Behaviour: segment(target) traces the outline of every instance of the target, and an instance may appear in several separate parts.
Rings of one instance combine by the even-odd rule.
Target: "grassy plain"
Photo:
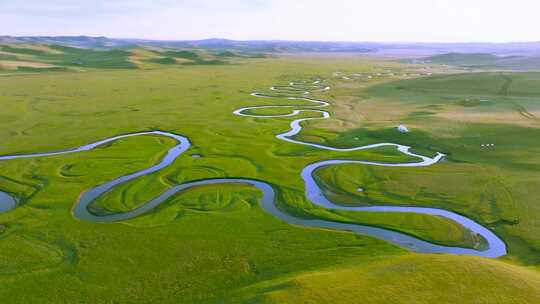
[[[390,148],[350,153],[329,152],[278,141],[274,136],[288,128],[289,118],[258,119],[234,116],[231,112],[240,107],[269,104],[291,104],[290,100],[250,98],[250,91],[321,75],[337,88],[319,96],[333,101],[329,110],[336,118],[323,122],[310,122],[304,136],[314,141],[326,141],[343,146],[366,142],[393,141],[410,144],[428,152],[443,151],[449,154],[449,163],[405,172],[380,172],[396,183],[390,191],[401,192],[409,173],[419,186],[425,177],[426,186],[459,198],[459,203],[415,200],[412,205],[434,204],[463,213],[489,224],[499,218],[517,220],[520,224],[501,224],[511,250],[510,260],[492,261],[457,256],[417,255],[375,239],[343,232],[309,229],[288,225],[262,211],[257,204],[258,192],[248,187],[236,185],[202,187],[185,191],[147,215],[121,223],[101,224],[78,221],[69,212],[79,194],[86,189],[155,163],[173,144],[170,140],[152,136],[125,139],[86,153],[1,162],[0,189],[15,194],[22,203],[16,210],[0,215],[0,285],[0,300],[7,303],[112,303],[232,303],[242,300],[258,303],[266,301],[268,290],[281,290],[281,281],[297,280],[292,299],[286,290],[283,296],[267,301],[303,303],[315,298],[323,281],[337,288],[346,280],[351,288],[368,290],[395,273],[389,265],[399,264],[414,272],[415,277],[400,287],[397,283],[408,275],[397,271],[393,288],[409,303],[427,293],[440,303],[456,302],[445,296],[449,287],[497,303],[512,295],[516,303],[534,302],[538,297],[538,271],[515,263],[538,265],[535,221],[540,213],[524,201],[501,204],[494,215],[482,208],[475,208],[474,189],[458,189],[428,184],[441,171],[441,184],[452,179],[452,170],[472,170],[467,166],[491,166],[493,170],[512,171],[520,151],[508,147],[506,151],[488,157],[460,149],[462,144],[452,144],[451,134],[435,133],[423,116],[406,115],[419,131],[411,133],[415,140],[400,138],[390,129],[394,121],[378,121],[390,107],[401,120],[402,111],[426,106],[410,96],[392,95],[397,78],[344,81],[330,78],[334,70],[373,73],[384,68],[410,70],[401,64],[350,58],[299,58],[243,59],[235,65],[148,65],[145,69],[103,70],[2,75],[0,85],[0,155],[71,148],[122,133],[159,129],[186,135],[194,145],[170,167],[117,188],[91,205],[95,213],[113,213],[132,209],[175,183],[214,177],[244,177],[271,182],[279,193],[279,206],[299,216],[324,218],[387,227],[440,243],[475,246],[472,237],[452,223],[437,218],[405,214],[398,218],[390,214],[369,215],[321,210],[305,200],[300,172],[306,164],[324,159],[343,158],[394,162],[406,159]],[[331,180],[345,192],[341,197],[350,198],[349,187],[342,183],[341,169],[364,185],[367,167],[327,168],[318,176],[333,190]],[[438,127],[452,119],[438,116],[445,112],[435,106],[431,120]],[[355,138],[359,127],[365,123],[378,136]],[[362,294],[371,303],[387,303],[384,293]],[[529,154],[527,161],[537,161],[534,145],[520,136]],[[402,201],[388,199],[383,190],[373,199],[380,203],[396,204]],[[431,289],[422,285],[452,267],[450,275],[438,279]],[[363,104],[375,115],[371,122],[361,119]],[[510,124],[509,128],[536,132],[536,127]],[[533,177],[539,171],[525,162],[522,169]],[[469,177],[481,183],[490,177],[485,173]],[[470,126],[488,132],[494,126],[483,124]],[[480,282],[489,277],[491,288],[483,288]],[[324,272],[316,280],[305,273]],[[369,104],[377,98],[379,110]],[[519,281],[528,288],[515,289]],[[509,187],[522,185],[518,178]],[[535,184],[532,178],[528,185],[533,192]],[[270,286],[262,291],[257,283]],[[530,104],[536,93],[530,91]],[[397,103],[405,110],[394,109]],[[467,285],[456,278],[469,280]],[[507,289],[496,289],[507,283]]]
[[[121,49],[91,49],[56,45],[26,44],[17,44],[15,45],[0,45],[0,71],[38,72],[57,71],[78,71],[90,69],[151,69],[165,66],[184,65],[222,65],[238,61],[236,59],[265,57],[259,54],[248,54],[228,52],[208,51],[190,49],[184,50],[145,46]]]
[[[540,58],[533,56],[499,56],[483,53],[470,54],[456,53],[447,53],[426,58],[423,60],[431,63],[458,66],[477,69],[505,70],[514,71],[525,71],[530,70],[538,71],[540,68]]]
[[[394,258],[374,260],[358,265],[340,266],[336,268],[324,268],[317,271],[304,273],[259,283],[239,290],[229,299],[230,303],[303,303],[358,303],[360,298],[362,303],[502,303],[534,303],[540,301],[540,276],[536,272],[500,262],[471,257],[416,255],[409,255]],[[449,286],[447,282],[456,282]]]
[[[539,105],[537,97],[540,91],[535,84],[540,78],[539,73],[474,73],[396,81],[372,86],[362,92],[363,100],[369,120],[360,122],[344,132],[326,131],[325,135],[317,133],[319,141],[344,147],[380,141],[397,142],[412,146],[416,150],[430,155],[438,151],[448,154],[447,161],[434,167],[403,169],[346,165],[324,168],[317,173],[328,194],[346,204],[391,204],[429,206],[455,210],[492,228],[503,237],[509,246],[510,258],[515,258],[526,264],[538,264],[540,260],[540,227],[537,219],[540,212],[535,202],[540,195],[540,163],[537,155],[540,151],[540,142],[532,139],[540,137]],[[405,123],[413,132],[406,134],[395,133],[394,126]],[[393,116],[389,121],[378,110],[393,108]],[[462,101],[478,101],[478,103],[464,105]],[[366,191],[359,193],[355,190],[362,185]],[[310,137],[310,130],[301,135]],[[319,123],[318,128],[325,127]]]

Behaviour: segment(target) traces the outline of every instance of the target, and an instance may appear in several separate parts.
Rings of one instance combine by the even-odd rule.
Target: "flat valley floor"
[[[259,207],[263,194],[258,188],[236,183],[203,185],[180,191],[142,215],[110,223],[98,223],[73,216],[76,203],[84,191],[159,163],[177,143],[173,138],[153,134],[122,138],[79,153],[0,161],[0,191],[17,200],[13,209],[0,213],[0,303],[332,303],[380,303],[540,303],[540,72],[467,71],[442,65],[411,64],[360,57],[246,58],[227,64],[169,66],[164,64],[138,69],[93,68],[82,71],[0,72],[0,156],[71,149],[118,135],[159,130],[188,138],[191,146],[166,167],[113,188],[88,205],[88,211],[97,216],[123,214],[140,207],[173,186],[206,179],[241,178],[269,183],[275,192],[275,206],[284,213],[300,218],[369,226],[401,233],[436,245],[485,250],[486,240],[447,218],[416,213],[364,212],[322,208],[306,198],[301,172],[308,164],[333,159],[392,163],[415,162],[415,158],[388,146],[349,152],[327,150],[277,139],[295,119],[319,117],[323,114],[308,110],[288,117],[296,108],[318,110],[311,101],[289,98],[306,96],[301,90],[320,80],[321,86],[309,93],[310,98],[327,101],[328,119],[304,120],[301,132],[292,136],[293,140],[344,149],[384,142],[410,146],[411,152],[433,158],[442,152],[446,157],[427,167],[387,167],[347,163],[322,167],[312,173],[324,196],[339,206],[406,206],[445,209],[473,220],[498,236],[506,244],[507,254],[496,259],[467,255],[417,253],[367,235],[288,224]],[[289,106],[247,109],[247,117],[233,114],[239,108],[274,105]],[[253,91],[273,98],[252,97]],[[396,129],[403,124],[408,132]]]

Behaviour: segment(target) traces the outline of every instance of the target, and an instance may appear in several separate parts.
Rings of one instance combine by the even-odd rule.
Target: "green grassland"
[[[540,194],[540,167],[537,155],[540,151],[540,142],[532,139],[540,137],[540,105],[537,99],[540,89],[535,84],[540,78],[540,74],[534,73],[504,74],[494,73],[474,73],[396,81],[372,86],[364,92],[365,103],[392,104],[399,103],[403,108],[393,121],[369,121],[359,128],[352,128],[344,132],[328,132],[323,136],[319,133],[319,140],[333,145],[346,147],[359,144],[383,141],[397,142],[412,146],[418,151],[429,154],[439,151],[447,154],[447,161],[435,167],[398,170],[394,168],[368,167],[345,165],[321,169],[318,174],[320,182],[331,196],[345,204],[391,204],[429,206],[455,210],[491,227],[504,237],[509,246],[510,257],[519,259],[524,263],[538,264],[540,260],[540,227],[537,220],[540,210],[535,202]],[[412,127],[412,132],[405,134],[397,133],[394,128],[400,122]],[[459,100],[484,100],[487,104],[464,107]],[[359,193],[355,190],[361,186],[367,190]],[[301,136],[310,136],[308,131]]]
[[[245,54],[229,52],[213,52],[200,50],[167,48],[142,46],[123,49],[107,49],[103,50],[80,48],[56,45],[40,45],[23,44],[19,45],[0,45],[0,71],[39,72],[97,69],[148,69],[159,68],[165,65],[219,65],[235,63],[240,59],[254,57],[265,57],[259,54]]]
[[[300,138],[342,146],[388,141],[409,144],[428,154],[441,151],[449,155],[446,162],[429,168],[395,170],[347,165],[320,169],[316,176],[331,197],[344,204],[401,204],[438,206],[463,213],[493,228],[509,244],[510,256],[497,261],[459,256],[414,254],[372,238],[349,233],[291,226],[258,208],[259,191],[243,185],[215,185],[185,190],[144,216],[112,225],[79,221],[70,212],[81,191],[156,163],[174,143],[157,135],[124,139],[96,149],[76,154],[0,162],[0,189],[19,197],[20,206],[0,216],[0,299],[7,303],[267,303],[352,303],[361,296],[368,303],[388,303],[398,293],[405,304],[420,299],[451,304],[461,293],[463,302],[506,303],[534,303],[538,298],[538,210],[534,205],[538,173],[536,111],[534,82],[538,74],[474,74],[405,79],[391,77],[345,82],[330,77],[334,71],[374,73],[384,68],[402,72],[417,68],[397,63],[350,58],[235,58],[235,64],[183,64],[197,61],[230,60],[231,55],[187,53],[183,51],[139,50],[113,57],[120,62],[134,62],[136,68],[95,66],[85,71],[4,75],[0,84],[0,155],[70,148],[119,134],[148,130],[164,130],[188,136],[193,146],[168,168],[117,187],[89,206],[95,214],[110,214],[133,209],[170,186],[192,180],[220,177],[242,177],[268,181],[278,190],[278,207],[298,216],[378,226],[400,231],[438,243],[471,247],[482,246],[482,242],[452,222],[431,216],[337,212],[316,207],[304,198],[300,170],[308,164],[319,160],[338,158],[394,162],[412,160],[388,148],[346,153],[325,151],[276,140],[275,135],[287,129],[291,118],[248,118],[232,115],[235,109],[248,106],[278,104],[311,104],[307,102],[250,97],[249,92],[319,75],[327,79],[334,89],[314,95],[331,100],[331,121],[310,121]],[[520,119],[493,123],[490,118],[458,120],[461,111],[494,115],[517,115]],[[465,107],[455,101],[484,97],[496,105]],[[398,120],[415,127],[410,134],[399,134],[392,128]],[[56,54],[55,67],[75,57]],[[484,138],[497,144],[493,150],[481,149]],[[368,189],[362,196],[352,190],[356,183]],[[46,56],[40,53],[18,52],[19,56]],[[148,60],[156,57],[175,59],[156,63]],[[282,109],[256,113],[269,114],[284,113]],[[477,201],[480,196],[491,204],[487,207]]]
[[[227,300],[233,303],[358,303],[359,299],[364,303],[514,303],[534,303],[540,300],[540,276],[535,272],[499,262],[470,257],[409,255],[392,259],[384,259],[369,261],[360,265],[349,265],[309,272],[263,282],[241,289]],[[449,286],[447,282],[456,282]]]
[[[460,53],[446,53],[425,58],[421,61],[437,64],[441,64],[459,66],[470,68],[481,69],[504,70],[533,70],[537,71],[540,70],[540,58],[536,56],[500,56],[484,53],[474,53],[470,54]]]

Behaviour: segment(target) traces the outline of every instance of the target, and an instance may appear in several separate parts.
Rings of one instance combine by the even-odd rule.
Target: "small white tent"
[[[406,133],[410,131],[409,130],[405,125],[401,124],[397,126],[397,130],[402,133]]]

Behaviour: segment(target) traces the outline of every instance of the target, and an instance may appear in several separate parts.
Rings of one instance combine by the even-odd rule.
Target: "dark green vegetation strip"
[[[18,68],[17,66],[17,71],[24,72],[58,72],[67,71],[67,69],[62,67],[55,67],[39,68],[31,67],[19,66]]]

